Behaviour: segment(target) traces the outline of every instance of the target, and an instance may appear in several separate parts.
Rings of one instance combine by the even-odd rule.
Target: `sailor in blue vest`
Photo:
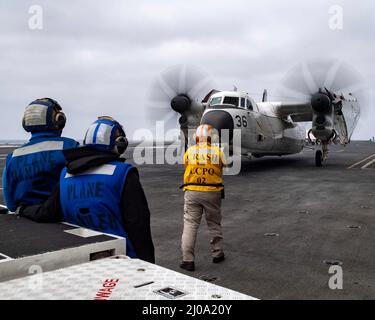
[[[62,131],[66,122],[66,118],[58,102],[50,98],[36,99],[28,105],[25,110],[22,122],[23,127],[26,131],[31,133],[31,138],[28,143],[17,149],[8,155],[2,181],[3,187],[3,193],[7,208],[13,212],[21,210],[27,206],[39,204],[45,202],[56,188],[62,171],[66,164],[65,159],[63,154],[63,150],[78,147],[78,142],[72,139],[61,137]]]
[[[150,214],[147,201],[142,187],[140,183],[137,169],[120,157],[126,150],[128,143],[125,133],[121,125],[110,117],[100,117],[87,130],[83,147],[70,151],[64,152],[67,162],[67,167],[62,171],[60,181],[60,201],[64,221],[94,230],[120,236],[126,238],[126,245],[127,255],[133,258],[137,258],[154,263],[155,259],[150,226]]]

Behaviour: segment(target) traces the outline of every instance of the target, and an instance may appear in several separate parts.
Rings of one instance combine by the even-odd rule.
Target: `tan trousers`
[[[194,251],[198,230],[202,217],[203,213],[205,213],[207,224],[211,239],[212,257],[219,257],[223,254],[222,241],[222,231],[221,222],[222,218],[221,213],[221,192],[210,192],[190,191],[186,190],[184,197],[184,226],[181,245],[183,261],[194,261]]]

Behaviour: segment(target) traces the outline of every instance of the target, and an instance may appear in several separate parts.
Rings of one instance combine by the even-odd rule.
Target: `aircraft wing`
[[[274,104],[275,110],[277,115],[282,118],[288,118],[288,116],[290,116],[294,122],[305,122],[312,121],[312,112],[311,103],[309,102],[280,102]]]

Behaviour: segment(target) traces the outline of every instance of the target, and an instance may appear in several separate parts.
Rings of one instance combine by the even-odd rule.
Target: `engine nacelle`
[[[333,137],[334,133],[334,108],[331,99],[329,95],[325,93],[320,92],[313,95],[311,99],[311,106],[313,111],[312,122],[312,127],[311,131],[315,138],[322,141],[327,141]]]

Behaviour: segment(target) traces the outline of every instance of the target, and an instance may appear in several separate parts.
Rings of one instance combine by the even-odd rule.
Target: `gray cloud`
[[[355,3],[348,1],[270,1],[178,1],[174,0],[144,1],[65,1],[37,1],[3,1],[0,5],[0,107],[0,139],[27,138],[20,125],[23,108],[36,97],[52,96],[62,103],[69,120],[65,135],[81,138],[87,126],[100,114],[109,114],[119,119],[125,126],[130,136],[137,128],[146,126],[144,105],[149,84],[160,71],[173,64],[186,63],[200,65],[214,77],[219,89],[231,89],[233,84],[259,98],[263,88],[268,88],[272,99],[283,76],[298,60],[321,57],[334,57],[346,61],[362,74],[371,89],[375,83],[375,70],[372,63],[375,52],[375,45],[372,41],[374,3],[369,0]],[[333,3],[344,7],[344,30],[334,32],[328,28],[328,9]],[[28,8],[35,3],[41,5],[44,11],[44,30],[30,30],[28,26]],[[369,106],[370,111],[358,126],[354,138],[367,139],[374,134],[372,121],[375,117],[375,111]]]

